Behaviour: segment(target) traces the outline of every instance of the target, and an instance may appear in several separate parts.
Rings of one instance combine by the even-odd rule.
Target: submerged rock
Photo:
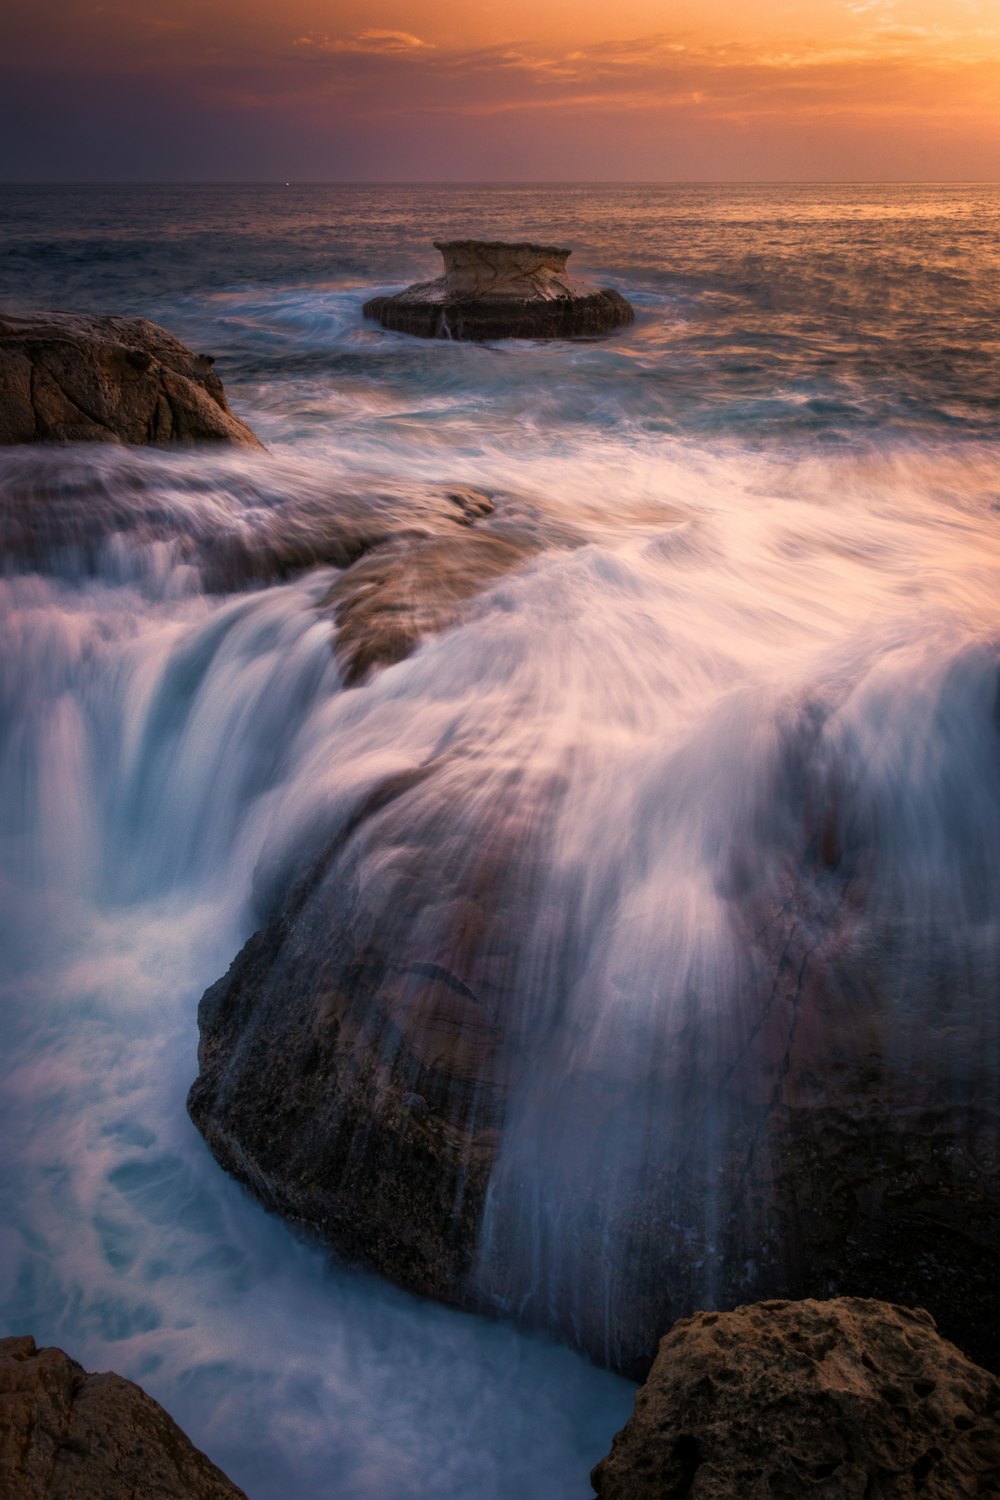
[[[862,1299],[842,1298],[830,1301],[769,1301],[722,1314],[700,1313],[677,1324],[664,1339],[631,1418],[591,1476],[596,1494],[607,1500],[791,1500],[963,1500],[1000,1493],[1000,1383],[939,1336],[928,1313]]]
[[[575,279],[565,269],[571,250],[528,242],[508,243],[493,241],[460,240],[434,243],[444,259],[445,275],[434,280],[412,285],[400,293],[369,299],[363,313],[388,329],[424,337],[480,341],[507,338],[560,339],[601,336],[634,321],[634,312],[622,294]]]
[[[518,534],[505,535],[472,527],[446,535],[390,541],[372,550],[338,577],[322,603],[333,610],[336,624],[334,647],[348,686],[364,681],[375,669],[404,659],[423,639],[453,626],[460,618],[463,606],[507,573],[521,566],[538,547],[534,540]]]
[[[193,354],[166,330],[146,320],[58,313],[0,314],[0,445],[39,442],[74,443],[96,441],[133,444],[158,444],[222,441],[257,448],[262,446],[251,430],[230,411],[211,356]]]
[[[276,499],[265,476],[259,488],[238,469],[235,502],[227,506],[226,476],[221,474],[211,509],[185,503],[187,485],[197,492],[204,486],[204,473],[170,466],[170,502],[147,459],[140,465],[115,452],[106,468],[76,454],[52,450],[44,455],[8,453],[0,481],[0,554],[40,570],[71,566],[74,572],[100,571],[110,540],[121,538],[139,546],[168,543],[177,559],[197,569],[206,592],[227,593],[255,585],[281,582],[316,567],[331,566],[340,570],[315,607],[332,622],[331,643],[349,687],[367,680],[376,670],[405,658],[426,638],[457,625],[481,593],[546,548],[579,546],[583,534],[532,498],[465,485],[357,482],[351,489],[321,485],[312,494],[307,487]]]
[[[0,1500],[137,1500],[246,1500],[246,1496],[189,1440],[167,1413],[138,1386],[114,1373],[89,1374],[59,1348],[37,1348],[33,1338],[26,1336],[0,1339]]]
[[[308,489],[275,499],[264,484],[256,495],[240,474],[235,503],[226,507],[226,475],[221,477],[212,509],[184,504],[186,484],[196,491],[204,484],[203,474],[171,470],[171,503],[165,503],[162,484],[148,468],[104,471],[91,460],[52,451],[45,462],[6,463],[0,486],[0,553],[42,571],[71,559],[78,571],[99,570],[110,538],[126,538],[136,545],[167,543],[181,560],[197,568],[206,592],[223,593],[286,580],[320,565],[342,569],[317,607],[334,621],[333,644],[348,683],[362,682],[375,668],[402,659],[424,638],[454,625],[475,596],[547,545],[576,545],[580,536],[527,500],[466,485],[405,484]]]

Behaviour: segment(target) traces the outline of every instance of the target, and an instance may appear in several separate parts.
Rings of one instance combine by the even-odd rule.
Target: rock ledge
[[[570,249],[525,242],[457,240],[434,242],[444,259],[445,275],[434,280],[413,285],[397,294],[370,299],[364,306],[364,315],[379,322],[385,328],[422,337],[480,341],[507,338],[559,339],[597,337],[634,322],[634,312],[619,292],[574,279],[566,270]]]

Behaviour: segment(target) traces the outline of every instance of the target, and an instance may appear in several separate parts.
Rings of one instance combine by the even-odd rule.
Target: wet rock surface
[[[569,249],[530,243],[461,240],[434,243],[445,261],[445,275],[432,281],[414,284],[399,293],[373,298],[364,304],[364,316],[377,321],[385,328],[422,337],[482,341],[507,338],[557,339],[599,337],[634,322],[634,312],[625,298],[614,289],[600,288],[572,277],[566,269]]]
[[[471,849],[458,838],[439,842],[440,798],[457,807],[476,799],[466,766],[445,752],[439,760],[379,784],[282,902],[277,915],[247,943],[224,978],[206,992],[199,1009],[200,1074],[188,1098],[189,1113],[222,1164],[285,1217],[414,1291],[460,1306],[476,1306],[468,1275],[519,1049],[528,1042],[517,1021],[514,933],[530,919],[531,892],[523,877],[523,855],[536,839],[518,773],[480,793],[491,802],[492,839]],[[428,801],[420,792],[433,781],[436,794]],[[412,903],[417,892],[423,903],[415,920]],[[515,849],[519,879],[510,878]]]
[[[463,606],[490,585],[525,562],[536,549],[526,537],[469,530],[452,535],[386,543],[343,572],[330,589],[323,603],[333,610],[337,627],[335,649],[349,686],[364,681],[377,668],[406,658],[421,640],[452,626],[461,616]]]
[[[138,1500],[246,1500],[246,1496],[193,1445],[167,1413],[138,1386],[113,1373],[89,1374],[59,1348],[37,1348],[33,1338],[26,1336],[0,1339],[0,1500]]]
[[[273,883],[262,926],[200,1006],[200,1069],[189,1111],[222,1163],[280,1213],[399,1282],[433,1296],[554,1330],[601,1362],[639,1376],[649,1367],[659,1332],[699,1306],[731,1307],[764,1297],[869,1296],[928,1306],[946,1335],[991,1369],[1000,1365],[1000,1121],[990,986],[961,955],[931,976],[907,922],[895,918],[873,824],[798,727],[774,772],[782,797],[764,783],[753,871],[734,853],[725,891],[739,963],[712,985],[675,996],[647,1033],[629,1003],[609,1011],[605,979],[585,975],[598,936],[577,931],[578,894],[552,873],[552,845],[568,783],[558,767],[524,742],[522,762],[496,769],[459,741],[380,784],[331,835],[318,834],[308,869],[289,890]]]
[[[843,1298],[829,1301],[770,1301],[720,1314],[701,1313],[679,1322],[665,1338],[627,1426],[616,1436],[610,1454],[595,1467],[591,1480],[600,1500],[803,1500],[954,1500],[1000,1494],[1000,1383],[939,1336],[928,1313],[870,1300]]]
[[[56,313],[0,314],[0,445],[41,442],[60,443],[99,442],[160,445],[201,442],[227,442],[258,449],[262,446],[246,424],[232,413],[210,356],[194,354],[164,329],[148,320]]]
[[[423,639],[456,625],[478,594],[549,546],[578,546],[580,535],[532,500],[461,485],[411,485],[275,497],[261,493],[260,502],[210,510],[184,504],[184,475],[177,476],[176,491],[168,505],[156,478],[136,472],[126,484],[102,483],[100,476],[56,463],[41,471],[35,466],[9,469],[0,485],[0,546],[7,557],[43,568],[69,560],[80,571],[98,571],[110,541],[126,540],[138,548],[165,542],[196,569],[207,592],[222,593],[283,581],[316,567],[329,566],[342,570],[316,605],[331,622],[333,647],[349,686],[367,680],[374,670],[405,658]]]

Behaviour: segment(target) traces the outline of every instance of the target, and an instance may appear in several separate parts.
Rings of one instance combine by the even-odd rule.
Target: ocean
[[[683,996],[716,1003],[738,958],[721,891],[736,848],[766,883],[788,822],[775,760],[794,724],[822,722],[822,755],[837,757],[878,835],[882,900],[912,935],[910,961],[993,994],[1000,969],[1000,803],[994,750],[1000,605],[1000,186],[333,186],[258,185],[0,188],[0,310],[53,309],[149,317],[216,359],[229,401],[269,450],[2,449],[0,495],[10,512],[70,500],[98,515],[141,495],[167,526],[56,538],[30,559],[7,557],[0,583],[5,648],[0,666],[0,1003],[0,1330],[63,1346],[89,1369],[112,1369],[141,1382],[254,1500],[497,1500],[507,1495],[574,1500],[631,1409],[632,1385],[540,1335],[423,1302],[298,1240],[221,1172],[184,1112],[197,1067],[196,1005],[258,923],[260,871],[293,870],[310,827],[344,820],[377,778],[418,763],[447,738],[484,788],[513,764],[550,770],[562,787],[549,845],[550,920],[516,940],[540,973],[571,945],[586,1066],[634,1069]],[[557,541],[482,596],[459,626],[358,688],[345,690],[318,607],[333,569],[220,595],[205,588],[197,536],[276,524],[298,504],[370,496],[403,507],[422,485],[474,485],[534,508]],[[362,320],[365,299],[439,272],[433,239],[469,236],[567,244],[573,273],[626,294],[637,324],[597,343],[475,345],[407,339]],[[541,1090],[511,1129],[483,1237],[519,1236],[526,1289],[543,1300],[575,1278],[573,1224],[551,1222],[548,1140],[559,1140],[558,1100]],[[634,1169],[635,1140],[615,1141],[621,1172]],[[607,1276],[612,1301],[618,1245],[611,1216]]]

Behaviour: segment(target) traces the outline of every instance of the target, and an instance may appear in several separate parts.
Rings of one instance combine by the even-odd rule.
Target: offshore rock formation
[[[0,445],[39,442],[77,443],[95,441],[134,444],[229,442],[255,448],[262,446],[251,430],[230,411],[211,356],[195,355],[164,329],[146,320],[58,313],[0,314]]]
[[[269,915],[200,1006],[200,1073],[189,1098],[190,1113],[220,1161],[278,1212],[408,1287],[462,1306],[485,1308],[557,1331],[602,1362],[637,1374],[647,1369],[660,1330],[701,1305],[731,1306],[768,1296],[869,1295],[928,1306],[946,1333],[987,1366],[1000,1364],[1000,1134],[993,992],[968,955],[942,949],[933,975],[909,921],[899,919],[865,784],[854,787],[808,725],[796,727],[747,817],[754,839],[735,845],[724,891],[738,961],[655,1012],[649,1027],[628,992],[609,1006],[602,969],[573,883],[553,876],[551,848],[568,782],[559,764],[541,755],[491,769],[447,737],[425,762],[376,785],[337,826],[291,887],[272,882]],[[994,743],[991,700],[974,732]],[[613,872],[600,870],[600,891],[613,890]]]
[[[37,1348],[33,1338],[26,1336],[0,1339],[0,1500],[136,1500],[246,1500],[246,1495],[194,1446],[166,1412],[138,1386],[113,1373],[89,1374],[59,1348]]]
[[[646,1384],[636,1397],[634,1414],[590,1477],[600,1500],[798,1500],[807,1495],[819,1500],[966,1500],[1000,1493],[1000,1383],[939,1337],[928,1313],[873,1301],[845,1298],[829,1301],[765,1302],[724,1314],[700,1314],[679,1322],[663,1340]]]
[[[577,280],[566,271],[569,249],[530,243],[460,240],[434,243],[444,258],[445,275],[432,281],[415,284],[394,295],[373,298],[364,304],[364,316],[377,320],[385,328],[422,337],[481,341],[507,338],[562,339],[601,336],[635,321],[633,310],[621,293]]]

